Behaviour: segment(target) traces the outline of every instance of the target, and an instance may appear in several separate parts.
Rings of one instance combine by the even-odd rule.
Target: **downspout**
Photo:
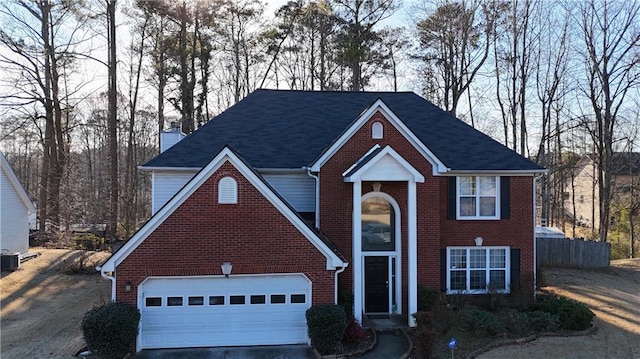
[[[534,245],[533,250],[533,280],[534,278],[533,287],[534,299],[535,299],[537,287],[537,239],[536,230],[537,208],[537,191],[536,193],[537,185],[537,180],[543,175],[534,175],[533,178],[533,234],[534,238],[533,245]]]
[[[96,267],[96,270],[100,271],[101,276],[104,278],[108,279],[112,282],[111,285],[111,301],[115,301],[116,299],[116,279],[113,275],[109,275],[105,272],[102,271],[102,267]]]
[[[334,280],[334,292],[335,290],[334,297],[334,303],[337,304],[338,304],[338,275],[346,270],[346,269],[348,265],[346,265],[340,268],[341,269],[336,270]]]
[[[319,228],[320,226],[320,212],[319,207],[320,203],[319,198],[320,191],[319,186],[319,176],[312,174],[311,169],[311,168],[306,166],[302,168],[307,171],[307,175],[315,179],[315,228]]]

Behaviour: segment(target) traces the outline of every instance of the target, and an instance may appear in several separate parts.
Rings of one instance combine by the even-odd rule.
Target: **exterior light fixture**
[[[478,246],[482,246],[483,242],[483,238],[481,237],[477,237],[473,240],[475,241],[475,245]]]
[[[222,273],[226,276],[224,277],[229,277],[232,271],[232,264],[229,262],[224,262],[221,266]]]
[[[125,286],[125,290],[126,292],[130,292],[131,290],[131,282],[129,279],[127,282],[126,280]]]
[[[381,183],[379,182],[374,182],[372,185],[373,189],[375,192],[379,192],[381,188]]]

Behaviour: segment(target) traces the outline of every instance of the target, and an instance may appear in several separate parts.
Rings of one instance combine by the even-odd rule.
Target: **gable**
[[[1,189],[2,193],[0,196],[4,196],[6,191],[11,191],[19,198],[21,202],[29,213],[35,212],[35,208],[27,193],[21,184],[15,173],[9,164],[4,154],[0,150],[0,171],[2,171],[2,176],[0,176]]]
[[[277,220],[285,220],[327,259],[326,269],[333,269],[346,266],[346,262],[308,225],[276,193],[229,148],[225,148],[204,168],[195,176],[136,233],[120,250],[115,253],[98,269],[103,272],[113,272],[118,265],[159,228],[166,223],[173,223],[173,230],[182,231],[211,225],[213,220],[203,213],[194,210],[193,206],[205,208],[212,206],[225,206],[226,210],[217,210],[227,220],[236,220],[240,218],[247,218],[245,227],[255,225],[253,237],[259,235],[260,221],[252,221],[251,218],[262,218],[255,213],[264,214],[252,210],[251,206],[255,201],[249,198],[244,203],[242,196],[248,190],[255,191],[263,201],[267,202],[277,211],[271,211],[279,214]],[[217,198],[216,181],[227,176],[235,177],[238,184],[238,204],[219,204]],[[204,191],[212,191],[205,201],[201,198],[193,199],[194,193],[200,193]],[[188,215],[179,210],[185,204],[192,207]],[[267,221],[275,219],[272,212],[268,217],[263,219]],[[223,226],[225,222],[221,221],[218,225]]]

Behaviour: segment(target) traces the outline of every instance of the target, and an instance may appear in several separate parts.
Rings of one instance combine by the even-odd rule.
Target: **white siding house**
[[[3,253],[17,254],[27,253],[29,244],[29,215],[35,211],[35,207],[10,166],[3,153],[0,151],[0,248]]]

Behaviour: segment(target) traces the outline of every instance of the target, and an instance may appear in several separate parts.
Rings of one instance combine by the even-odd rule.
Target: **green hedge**
[[[330,354],[334,353],[337,346],[343,339],[346,327],[346,315],[343,306],[331,304],[321,304],[313,306],[306,311],[306,316],[308,331],[312,346],[322,355]]]
[[[140,313],[137,308],[127,304],[116,302],[112,302],[93,308],[84,314],[82,321],[82,328],[85,341],[90,351],[96,355],[99,359],[120,359],[126,355],[130,350],[135,341],[137,335],[140,318]]]
[[[552,294],[543,294],[537,296],[533,310],[546,312],[557,316],[560,328],[570,330],[584,330],[589,328],[595,315],[586,305],[564,297]]]

